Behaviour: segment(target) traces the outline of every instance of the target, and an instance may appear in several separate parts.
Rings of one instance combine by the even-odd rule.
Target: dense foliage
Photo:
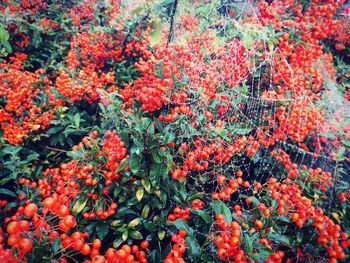
[[[348,262],[350,258],[350,180],[349,176],[350,146],[350,34],[349,11],[344,4],[345,0],[206,1],[186,0],[126,1],[16,0],[2,0],[0,7],[0,262],[294,262]]]

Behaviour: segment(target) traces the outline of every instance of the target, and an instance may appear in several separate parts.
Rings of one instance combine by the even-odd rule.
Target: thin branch
[[[125,48],[126,44],[128,43],[129,39],[131,36],[133,31],[132,28],[130,28],[126,36],[125,37],[122,47],[123,45],[125,50]],[[143,26],[143,22],[147,20],[149,17],[150,13],[148,13],[143,17],[142,17],[138,23],[138,27],[139,27]],[[124,53],[124,49],[123,51]]]
[[[329,208],[329,212],[331,212],[335,202],[336,197],[337,185],[339,181],[340,167],[339,168],[340,164],[338,159],[336,160],[335,171],[335,175],[334,173],[332,180],[333,178],[333,186],[331,194],[331,198]]]
[[[168,37],[168,45],[171,41],[174,33],[174,19],[177,8],[178,2],[178,0],[175,0],[172,7],[170,18],[170,27]]]
[[[59,152],[65,152],[65,153],[69,152],[69,151],[61,149],[51,147],[47,146],[46,145],[46,149],[47,149]]]

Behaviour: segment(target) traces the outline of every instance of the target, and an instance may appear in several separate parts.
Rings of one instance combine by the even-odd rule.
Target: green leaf
[[[128,227],[133,228],[139,225],[141,222],[139,218],[137,218],[133,219],[133,220],[129,222]]]
[[[4,27],[0,25],[0,42],[8,41],[9,37],[9,33],[8,32]]]
[[[129,233],[129,237],[130,237],[136,240],[140,240],[143,239],[143,234],[142,236],[141,232],[137,231],[132,231]]]
[[[84,209],[87,203],[88,199],[89,198],[84,198],[82,199],[78,199],[72,208],[73,215],[76,216]]]
[[[207,254],[202,254],[200,260],[202,261],[200,262],[208,263],[212,263],[212,261],[209,255]]]
[[[149,179],[152,185],[153,186],[155,187],[159,185],[158,182],[163,172],[163,166],[159,164],[153,164],[150,169],[150,175]]]
[[[29,161],[37,160],[39,156],[39,154],[37,153],[33,153],[31,154],[26,157],[26,161],[30,162]]]
[[[121,187],[116,187],[118,188],[115,188],[113,192],[114,198],[118,196],[122,189]]]
[[[1,149],[2,156],[4,152],[5,155],[6,154],[10,154],[14,155],[18,154],[21,149],[21,147],[14,146],[10,145],[7,145]]]
[[[345,146],[350,147],[350,140],[347,140],[343,139],[342,142]]]
[[[166,232],[164,230],[160,230],[160,232],[159,230],[157,234],[159,239],[159,240],[163,240],[165,237]]]
[[[40,33],[36,33],[33,39],[32,38],[33,47],[35,48],[39,48],[40,44],[42,43],[42,39],[40,35]]]
[[[122,237],[120,237],[120,238],[115,240],[113,243],[113,247],[117,249],[124,241]]]
[[[136,175],[139,172],[140,168],[141,158],[136,156],[133,156],[130,160],[130,169],[132,172],[132,173]]]
[[[109,225],[106,223],[99,223],[98,225],[97,223],[96,230],[97,234],[100,239],[103,240],[106,236],[108,233],[109,229]]]
[[[269,41],[268,44],[269,51],[272,52],[274,49],[274,43],[271,41]]]
[[[147,192],[150,193],[151,191],[151,184],[149,180],[142,179],[141,182]]]
[[[73,118],[75,126],[75,127],[79,128],[80,124],[81,117],[79,113],[76,113]]]
[[[186,233],[193,234],[193,230],[190,226],[189,228],[187,221],[182,219],[178,219],[174,221],[174,226],[179,230],[184,230],[188,232]]]
[[[159,252],[155,249],[155,250],[152,251],[150,258],[151,258],[151,262],[161,262],[161,256]]]
[[[172,155],[168,152],[167,153],[165,156],[166,158],[166,173],[169,173],[172,167],[173,159]]]
[[[144,190],[142,189],[138,189],[136,193],[136,199],[140,202],[142,199],[144,194]]]
[[[161,192],[159,197],[163,205],[163,207],[165,207],[167,203],[167,196],[165,192]]]
[[[186,245],[188,246],[189,250],[189,254],[191,255],[195,258],[199,257],[201,254],[201,249],[200,245],[199,245],[197,240],[193,237],[191,236],[187,236],[185,240],[186,240]]]
[[[287,236],[276,233],[270,233],[268,236],[268,238],[279,244],[284,244],[288,246],[291,246],[290,241]]]
[[[125,241],[128,237],[128,230],[127,230],[123,232],[122,236],[122,240]]]
[[[277,218],[277,220],[288,223],[292,222],[291,221],[290,219],[283,215],[279,215]]]
[[[18,249],[19,248],[15,247],[11,249],[13,250],[11,251],[13,256],[16,258],[18,258],[19,252],[18,253]]]
[[[162,163],[163,161],[162,157],[159,155],[158,151],[153,151],[152,154],[152,158],[154,162],[158,163]]]
[[[148,205],[145,205],[142,210],[141,215],[143,218],[147,218],[148,214],[149,214],[150,208]]]
[[[7,41],[5,41],[2,43],[8,53],[12,53],[12,48],[9,42]]]
[[[265,262],[267,258],[268,257],[274,253],[273,251],[266,247],[266,246],[255,242],[254,247],[254,249],[255,253],[251,253],[249,256],[253,259],[259,262]]]
[[[216,214],[223,214],[227,223],[231,223],[232,221],[232,214],[229,208],[220,200],[214,200],[213,204],[213,208]]]
[[[159,132],[162,132],[163,130],[163,125],[162,127],[163,124],[157,119],[159,118],[154,118],[154,120],[156,124],[156,126]]]
[[[125,169],[128,165],[128,158],[124,158],[120,163],[116,171],[116,173],[120,172]]]
[[[211,224],[213,221],[213,220],[205,211],[201,210],[191,210],[191,213],[198,215],[207,223]]]
[[[252,237],[251,238],[248,234],[244,234],[244,249],[249,256],[254,250],[253,246],[253,242]]]
[[[76,160],[82,159],[84,155],[85,154],[81,151],[71,151],[67,153],[68,156]]]
[[[183,201],[186,201],[187,197],[187,194],[185,186],[182,184],[181,183],[178,187],[178,192],[180,195]]]
[[[250,34],[248,33],[249,34],[245,34],[244,37],[244,42],[247,49],[249,49],[251,46],[252,38]]]
[[[344,156],[346,149],[345,147],[340,147],[340,149],[338,151],[336,155],[338,159],[339,160],[341,161],[345,159]]]
[[[122,217],[128,214],[138,215],[137,214],[134,210],[133,210],[129,208],[123,207],[122,207],[118,209],[117,212],[117,218],[120,217]]]
[[[221,205],[219,201],[218,200],[214,200],[213,203],[213,209],[216,215],[217,214],[221,214]]]
[[[234,133],[238,135],[246,135],[252,131],[252,128],[237,128],[239,129],[234,129]]]
[[[164,139],[164,143],[167,144],[173,141],[174,141],[175,137],[175,134],[170,132],[169,132],[165,134]]]
[[[52,246],[53,252],[56,253],[58,252],[61,246],[62,242],[61,238],[56,238],[53,243]]]
[[[225,218],[225,221],[230,224],[232,221],[232,215],[230,210],[222,201],[222,212]]]
[[[4,188],[0,188],[0,194],[8,195],[13,197],[17,197],[17,195],[13,192],[9,190]]]
[[[161,25],[157,25],[157,26],[151,33],[150,31],[149,38],[151,47],[152,47],[156,45],[160,42],[161,36],[161,32],[162,34],[161,29],[162,31]]]

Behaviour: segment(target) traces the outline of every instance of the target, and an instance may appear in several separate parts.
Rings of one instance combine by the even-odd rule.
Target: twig
[[[65,152],[65,153],[69,152],[69,151],[61,149],[51,147],[47,146],[46,145],[46,149],[47,149],[60,152]]]
[[[128,42],[129,37],[131,37],[132,29],[133,28],[130,28],[126,36],[125,37],[122,47],[123,45],[124,47],[123,53],[124,51],[126,47],[125,47]],[[151,13],[147,13],[138,23],[139,28],[140,27],[144,24],[142,23],[149,18],[149,14]]]
[[[168,45],[171,41],[173,36],[174,30],[174,19],[178,3],[178,0],[175,0],[172,7],[170,18],[170,27],[168,37],[168,43],[167,41]]]
[[[337,158],[336,162],[335,171],[335,175],[333,177],[333,187],[331,195],[330,205],[329,208],[329,212],[331,212],[334,205],[335,200],[336,196],[337,186],[339,179],[339,172],[340,174],[339,167],[339,161]]]

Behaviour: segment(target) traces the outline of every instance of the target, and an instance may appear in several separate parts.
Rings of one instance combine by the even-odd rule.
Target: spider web
[[[194,5],[178,1],[173,21],[169,28],[163,29],[163,35],[172,34],[172,42],[167,44],[164,36],[160,47],[172,51],[172,63],[179,63],[181,73],[173,76],[173,80],[183,83],[168,90],[168,96],[172,97],[174,93],[186,92],[188,96],[183,104],[175,105],[191,108],[192,115],[180,114],[174,125],[179,128],[176,132],[178,140],[188,144],[190,150],[201,149],[217,144],[221,147],[221,152],[228,152],[235,143],[243,138],[242,148],[234,153],[227,161],[218,161],[212,153],[208,159],[209,168],[190,170],[186,177],[186,187],[199,194],[201,200],[210,200],[214,194],[222,191],[227,185],[218,183],[218,176],[223,175],[229,180],[236,178],[235,173],[239,170],[243,172],[243,180],[250,182],[250,187],[240,189],[224,202],[229,206],[240,205],[242,210],[250,212],[244,201],[246,196],[253,195],[259,200],[267,193],[253,190],[252,185],[257,182],[265,186],[270,178],[286,179],[289,170],[270,154],[277,150],[283,150],[290,158],[290,164],[296,164],[299,171],[305,164],[309,170],[319,168],[335,176],[339,160],[335,153],[341,148],[335,141],[334,129],[341,130],[348,125],[343,121],[349,117],[349,105],[337,88],[335,81],[330,77],[322,60],[317,61],[311,66],[322,68],[324,79],[320,91],[303,92],[304,87],[295,84],[286,92],[278,93],[278,89],[291,83],[280,70],[281,62],[289,70],[291,77],[297,76],[300,72],[293,72],[293,66],[284,55],[275,39],[280,37],[270,25],[263,25],[256,1],[196,1]],[[218,229],[213,225],[208,229],[197,229],[192,221],[191,226],[199,238],[205,241],[201,249],[215,253],[214,237],[218,235]],[[293,137],[293,134],[301,134],[313,113],[324,112],[322,120],[301,138]],[[298,124],[291,134],[288,128],[281,131],[282,122],[275,116],[283,106],[283,117],[294,116],[294,122]],[[189,156],[179,154],[174,160],[181,169]],[[201,117],[207,111],[214,113],[214,120],[209,122]],[[212,207],[206,204],[203,210],[215,218]],[[190,54],[187,58],[176,49],[180,46]],[[165,115],[175,108],[171,105],[161,112]],[[219,106],[228,106],[223,114],[218,114]],[[170,234],[177,234],[171,228],[163,227]],[[224,127],[216,127],[217,121],[224,121]],[[183,64],[187,59],[191,64],[184,70]],[[173,200],[173,208],[182,205]],[[267,142],[265,146],[260,145],[263,137]],[[259,146],[252,151],[253,144],[258,142]],[[305,118],[305,112],[311,112],[309,117]],[[195,35],[195,30],[200,30],[199,34]],[[185,256],[186,262],[191,260]],[[205,21],[205,26],[200,22]],[[274,78],[281,80],[276,82]]]
[[[268,40],[264,31],[267,27],[262,25],[259,19],[259,11],[254,2],[248,1],[221,1],[221,5],[217,6],[219,14],[216,18],[216,34],[225,40],[219,43],[218,52],[228,52],[232,55],[228,71],[220,72],[222,79],[216,83],[216,93],[228,97],[229,110],[224,114],[225,125],[230,128],[234,127],[231,134],[223,139],[222,145],[224,153],[232,143],[243,136],[259,142],[258,132],[265,132],[265,138],[274,138],[272,143],[266,147],[261,146],[252,154],[246,154],[249,144],[245,144],[243,149],[236,153],[227,163],[218,163],[211,159],[214,164],[203,171],[189,172],[187,182],[210,200],[213,193],[221,190],[225,187],[218,184],[215,175],[222,174],[231,179],[237,170],[243,171],[243,179],[251,183],[258,182],[265,185],[269,178],[276,177],[285,178],[287,170],[269,154],[274,150],[281,149],[290,156],[292,164],[297,164],[300,170],[303,164],[312,169],[319,167],[325,171],[336,174],[337,157],[330,153],[339,150],[334,144],[326,145],[320,141],[329,129],[329,122],[338,127],[346,126],[341,119],[334,117],[337,110],[342,112],[342,118],[347,118],[348,106],[335,84],[323,69],[326,77],[323,83],[321,92],[317,94],[317,99],[311,98],[311,94],[301,94],[297,90],[304,88],[297,86],[289,92],[288,96],[276,96],[277,86],[286,84],[283,74],[279,72],[275,58],[281,51],[277,43],[273,47],[273,52],[265,41],[259,56],[250,55],[249,51],[257,49],[256,45],[249,43],[249,26],[244,28],[245,23],[240,21],[247,20],[254,21],[254,26],[261,26],[256,32],[254,38]],[[282,105],[285,110],[285,117],[302,105],[307,105],[304,110],[315,108],[325,111],[324,121],[319,124],[300,140],[294,140],[286,134],[286,138],[276,138],[276,131],[279,126],[277,120],[273,120],[273,126],[265,121],[263,116],[274,116]],[[195,94],[187,99],[186,103],[193,111],[195,115],[203,114],[203,108],[211,109],[216,100],[208,100],[199,87],[203,86],[202,78],[197,81],[194,77],[184,89]],[[191,37],[184,32],[186,27],[180,25],[185,17],[175,16],[174,44],[182,44]],[[243,38],[244,46],[249,50],[245,54],[245,61],[236,64],[236,54],[240,52],[238,48],[232,45],[228,47],[234,49],[223,51],[230,40],[239,37]],[[251,187],[238,194],[233,194],[227,204],[231,207],[236,204],[240,205],[244,210],[249,210],[244,203],[242,196],[252,194],[253,191]],[[213,135],[210,129],[205,131],[198,125],[196,131],[201,130],[205,133],[203,145],[208,145],[217,141],[217,134]],[[213,241],[216,230],[210,229],[209,234],[201,229],[195,229],[196,234],[204,239]],[[305,124],[304,112],[300,111],[298,118],[301,125],[295,132],[300,133]],[[210,55],[210,64],[221,65],[223,57]],[[189,135],[182,138],[191,146],[195,145],[197,136]],[[213,251],[215,247],[212,242],[206,242],[202,249]],[[201,60],[193,51],[194,61],[190,67],[202,67],[195,62]],[[252,64],[246,72],[240,68],[247,60]],[[276,85],[272,79],[272,75],[278,75],[283,82]],[[198,18],[210,15],[197,12],[197,6],[192,9]],[[189,6],[182,7],[180,2],[178,15],[188,10]],[[232,32],[232,26],[242,30],[239,36],[236,31]],[[292,71],[292,67],[284,57],[285,65]],[[323,63],[319,61],[314,64],[324,69]],[[213,46],[208,47],[203,45],[203,49],[213,50]],[[237,81],[230,85],[229,80],[237,78]],[[229,9],[235,10],[235,14],[231,17]],[[199,3],[198,6],[210,5],[210,3]],[[209,214],[213,207],[206,207]],[[205,69],[197,74],[208,73]],[[260,192],[253,194],[259,199]],[[209,177],[213,178],[207,182],[204,178]],[[334,98],[333,102],[329,104],[329,98]],[[184,59],[178,56],[175,61]],[[320,144],[325,147],[315,147]],[[265,58],[261,54],[268,54]]]

